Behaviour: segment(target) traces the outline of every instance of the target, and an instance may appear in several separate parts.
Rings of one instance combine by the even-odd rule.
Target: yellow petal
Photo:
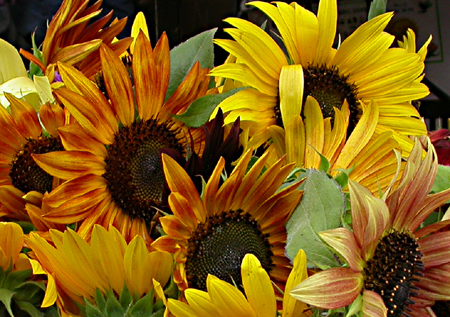
[[[225,317],[231,316],[242,317],[256,317],[255,313],[243,294],[236,288],[230,284],[212,275],[208,275],[207,280],[207,288],[210,295],[212,301],[220,313],[220,316]]]
[[[13,78],[20,77],[27,77],[27,72],[22,60],[16,48],[5,40],[0,39],[0,85],[9,80]]]
[[[295,299],[290,293],[290,292],[294,286],[298,285],[308,277],[306,261],[306,254],[301,248],[294,259],[293,268],[287,280],[284,294],[283,299],[283,312],[282,317],[298,317],[302,316],[303,312],[308,306],[304,303]]]
[[[304,84],[303,69],[301,65],[292,65],[288,66],[284,66],[281,71],[279,82],[280,108],[281,115],[284,126],[288,126],[293,118],[300,115],[302,110]]]
[[[170,312],[176,317],[197,317],[199,316],[195,310],[193,309],[187,304],[180,301],[169,298],[168,301],[168,306],[167,306]]]
[[[6,98],[5,93],[9,93],[20,99],[23,98],[28,102],[32,104],[35,109],[39,109],[39,95],[37,91],[34,82],[30,78],[26,77],[15,77],[0,85],[0,102],[5,108],[9,106],[9,102]]]
[[[364,316],[377,317],[382,317],[387,316],[387,309],[385,305],[383,300],[380,295],[372,291],[365,290],[363,293],[363,300],[362,311]]]
[[[51,86],[49,80],[47,76],[35,76],[34,74],[33,79],[34,83],[37,91],[40,97],[40,100],[42,104],[44,104],[48,102],[52,103],[56,102],[53,96]]]
[[[271,317],[275,316],[277,311],[276,306],[276,302],[274,290],[268,274],[262,266],[257,257],[252,254],[246,254],[242,262],[241,273],[243,285],[246,295],[248,301],[254,310],[257,316],[266,317],[264,316]]]
[[[320,157],[317,153],[322,153],[324,144],[325,134],[323,116],[322,112],[318,103],[312,96],[308,96],[306,100],[304,108],[305,124],[305,164],[304,162],[306,168],[317,168],[320,164]]]
[[[148,28],[145,17],[145,15],[141,11],[136,14],[136,15],[132,25],[131,32],[131,37],[133,37],[133,41],[130,46],[130,51],[133,56],[134,48],[138,35],[141,30],[147,38],[148,39],[150,40]]]
[[[319,24],[319,33],[315,61],[316,65],[326,64],[331,56],[331,48],[333,44],[336,35],[337,21],[337,0],[321,0],[319,3],[318,12],[317,16]]]
[[[217,317],[218,313],[216,307],[212,303],[208,293],[195,289],[187,289],[185,292],[185,296],[188,303],[191,308],[196,312],[197,316],[213,317]]]

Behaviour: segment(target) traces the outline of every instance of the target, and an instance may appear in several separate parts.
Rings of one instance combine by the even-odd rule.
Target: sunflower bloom
[[[45,104],[41,108],[40,119],[33,106],[8,94],[6,96],[11,105],[11,115],[2,107],[0,107],[0,123],[3,128],[0,132],[1,145],[0,150],[0,217],[5,217],[23,220],[30,220],[25,210],[26,204],[28,203],[39,207],[44,194],[53,190],[61,181],[57,178],[53,177],[37,166],[31,155],[64,150],[56,128],[65,125],[65,117],[64,110],[58,105]]]
[[[133,86],[127,70],[120,59],[104,44],[100,49],[103,76],[109,101],[95,84],[71,66],[58,64],[65,87],[54,91],[82,128],[72,125],[59,129],[66,151],[47,155],[34,155],[37,164],[50,174],[68,180],[43,200],[53,209],[44,216],[48,221],[67,224],[83,221],[77,232],[86,238],[95,222],[104,226],[115,225],[130,241],[137,233],[150,242],[148,227],[159,209],[164,209],[167,204],[164,200],[165,182],[160,159],[160,152],[164,151],[184,160],[188,150],[187,145],[200,146],[201,134],[190,130],[171,115],[183,113],[192,101],[206,94],[208,87],[207,69],[200,69],[199,63],[195,64],[183,82],[169,99],[165,101],[170,73],[170,63],[168,39],[164,33],[153,50],[147,37],[141,31],[134,48],[132,69],[134,82]]]
[[[39,267],[48,274],[49,282],[47,293],[54,295],[45,299],[44,305],[52,305],[59,298],[58,303],[63,311],[73,314],[78,314],[76,303],[83,305],[85,299],[92,303],[98,289],[105,294],[109,289],[120,295],[124,287],[128,289],[133,298],[140,298],[153,290],[153,278],[163,286],[167,283],[171,275],[173,263],[172,257],[169,253],[157,251],[149,252],[142,237],[136,236],[128,245],[120,233],[112,226],[108,230],[98,225],[94,228],[89,244],[70,228],[63,233],[57,230],[50,230],[51,244],[33,231],[26,239],[27,245],[33,250],[32,257],[39,263],[34,267]]]
[[[295,3],[289,5],[282,2],[270,3],[255,1],[249,4],[259,9],[274,21],[287,52],[287,56],[276,42],[259,27],[247,21],[235,17],[224,20],[235,27],[226,30],[234,40],[216,40],[217,44],[236,57],[236,63],[228,63],[217,67],[211,72],[215,76],[234,80],[252,89],[245,89],[228,98],[219,105],[228,116],[227,123],[240,116],[243,124],[249,131],[253,148],[262,144],[270,139],[277,143],[277,128],[287,127],[283,115],[308,117],[302,107],[308,96],[312,96],[319,104],[323,117],[334,121],[336,109],[341,109],[348,103],[349,118],[348,127],[341,127],[352,131],[362,115],[364,105],[372,100],[378,104],[380,113],[376,133],[380,134],[388,130],[393,131],[395,137],[400,143],[401,148],[409,152],[413,147],[406,135],[426,135],[426,126],[420,119],[418,111],[411,105],[411,101],[425,97],[429,92],[427,87],[420,82],[424,67],[422,53],[426,50],[427,44],[417,53],[412,51],[412,45],[407,48],[390,48],[395,38],[383,31],[392,17],[392,13],[383,14],[365,23],[341,43],[338,49],[332,48],[336,34],[337,18],[337,0],[321,0],[319,6],[317,16]],[[297,86],[293,91],[287,89]]]
[[[208,275],[206,283],[208,292],[192,288],[187,289],[184,293],[187,303],[178,300],[168,299],[168,307],[171,313],[176,317],[180,317],[203,316],[207,317],[228,316],[245,317],[249,316],[262,317],[272,317],[277,315],[277,304],[273,287],[269,276],[256,256],[252,254],[246,254],[242,262],[241,269],[242,282],[245,296],[241,291],[231,284],[219,279],[213,275]],[[305,304],[297,301],[288,294],[289,288],[304,280],[307,276],[306,261],[306,255],[301,249],[295,258],[293,268],[289,276],[288,282],[283,299],[283,310],[281,316],[285,317],[290,316],[303,316],[303,313],[306,308]]]
[[[220,159],[207,184],[202,199],[188,175],[171,157],[163,154],[162,158],[165,175],[170,189],[169,204],[173,215],[160,218],[161,225],[167,235],[157,239],[151,246],[159,250],[175,253],[176,266],[174,272],[174,280],[182,291],[188,287],[206,290],[207,274],[211,274],[230,283],[240,284],[240,267],[243,257],[248,253],[255,254],[273,280],[284,284],[289,274],[289,261],[284,255],[286,236],[285,223],[301,198],[302,192],[296,190],[297,183],[277,192],[280,186],[293,168],[292,164],[284,166],[280,159],[259,177],[269,155],[264,154],[245,175],[251,155],[248,150],[230,176],[219,186],[222,171],[225,164],[224,159]]]
[[[401,316],[405,314],[412,316],[423,316],[435,300],[450,300],[450,293],[447,287],[449,280],[450,260],[447,255],[450,250],[450,231],[436,232],[450,223],[450,221],[443,221],[418,229],[423,221],[437,208],[450,199],[450,189],[433,195],[429,194],[437,171],[437,158],[430,142],[428,140],[428,152],[423,161],[421,143],[417,141],[406,164],[399,187],[386,195],[381,199],[375,197],[364,187],[350,180],[350,195],[353,232],[343,227],[319,233],[321,237],[344,258],[349,267],[344,268],[332,268],[316,274],[307,279],[291,291],[292,296],[311,305],[327,309],[333,309],[349,305],[362,293],[362,316]]]
[[[42,46],[42,61],[25,51],[21,51],[26,57],[39,66],[46,75],[52,78],[54,77],[53,70],[58,62],[63,62],[74,66],[88,77],[93,76],[101,67],[98,49],[102,43],[112,49],[117,56],[123,53],[129,46],[132,40],[128,38],[113,42],[116,36],[122,31],[126,24],[127,18],[112,22],[110,26],[105,28],[104,27],[112,17],[112,11],[100,19],[92,23],[91,20],[100,14],[102,1],[96,1],[92,6],[88,7],[88,1],[82,0],[64,0],[56,13],[50,22]]]

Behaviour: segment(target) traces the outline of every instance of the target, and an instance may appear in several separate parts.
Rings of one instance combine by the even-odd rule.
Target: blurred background
[[[401,40],[407,29],[412,28],[416,34],[419,48],[432,34],[433,39],[428,49],[424,81],[433,93],[420,103],[419,111],[426,120],[429,129],[448,128],[448,118],[450,118],[450,37],[450,25],[450,0],[388,0],[388,10],[396,13],[387,30]],[[146,17],[153,46],[163,31],[167,33],[171,48],[203,31],[218,27],[216,38],[228,38],[227,34],[222,30],[228,26],[221,20],[231,16],[244,18],[260,26],[267,18],[257,10],[245,5],[248,0],[104,0],[102,16],[114,9],[114,17],[120,18],[128,16],[128,24],[120,36],[124,37],[129,36],[133,19],[137,12],[142,11]],[[63,0],[0,0],[0,36],[18,48],[31,51],[31,34],[35,31],[36,43],[40,44],[44,38],[47,24],[59,7]],[[367,14],[371,0],[338,0],[339,13],[338,18],[338,31],[342,39],[367,20]],[[318,0],[298,0],[297,3],[312,11],[317,13]],[[219,65],[226,59],[226,53],[215,46],[215,64]],[[96,1],[89,0],[91,5]]]

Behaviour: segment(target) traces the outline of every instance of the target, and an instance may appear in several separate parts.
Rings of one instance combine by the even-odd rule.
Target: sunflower
[[[319,4],[317,16],[295,3],[290,5],[277,1],[275,5],[264,2],[255,1],[248,4],[259,9],[271,18],[277,27],[286,52],[265,32],[259,27],[247,21],[237,18],[229,18],[224,20],[235,27],[225,30],[234,40],[217,39],[217,44],[236,57],[236,63],[228,63],[217,67],[210,73],[218,77],[232,79],[249,88],[238,92],[225,100],[219,105],[227,116],[226,123],[231,122],[237,117],[241,116],[242,124],[249,132],[253,149],[270,139],[277,143],[277,128],[286,127],[286,123],[295,115],[307,116],[304,104],[308,96],[312,96],[319,103],[323,118],[330,118],[332,124],[338,125],[335,119],[337,109],[342,109],[347,102],[349,111],[348,134],[352,131],[361,117],[364,105],[372,100],[378,104],[380,113],[376,133],[380,134],[388,130],[393,132],[402,149],[409,152],[413,147],[407,135],[426,135],[426,126],[420,119],[418,111],[411,105],[411,101],[425,97],[429,92],[427,87],[420,82],[424,68],[423,55],[429,41],[417,53],[405,48],[390,48],[395,38],[383,31],[392,17],[392,13],[381,14],[362,25],[339,45],[338,49],[332,48],[336,35],[337,15],[337,7],[336,0],[322,0]],[[408,44],[411,36],[411,31],[408,35]]]
[[[284,225],[293,210],[300,200],[302,193],[296,189],[297,183],[276,192],[292,169],[292,164],[283,166],[283,160],[279,160],[260,175],[268,157],[267,153],[261,156],[246,174],[247,167],[252,153],[248,150],[228,178],[219,186],[222,171],[225,164],[224,159],[220,159],[205,187],[201,198],[188,174],[168,155],[162,155],[164,172],[170,189],[169,204],[173,214],[159,219],[166,235],[157,239],[151,246],[157,249],[174,253],[177,264],[174,271],[174,280],[182,291],[188,287],[206,290],[206,280],[209,273],[230,283],[241,284],[240,267],[242,260],[246,253],[252,253],[256,255],[264,268],[276,282],[285,283],[289,273],[289,261],[284,255],[286,232]]]
[[[103,17],[94,22],[90,23],[92,19],[98,16],[101,12],[101,8],[102,1],[96,1],[92,6],[88,7],[89,1],[81,0],[64,0],[56,13],[50,22],[44,39],[42,45],[41,59],[28,52],[21,50],[21,53],[27,58],[40,67],[43,72],[53,80],[54,76],[54,67],[58,62],[62,62],[75,66],[88,77],[94,76],[96,72],[100,70],[100,61],[98,49],[102,43],[112,49],[116,55],[122,54],[129,46],[132,40],[131,38],[127,38],[112,42],[115,38],[126,26],[127,18],[113,21],[109,27],[103,28],[112,17],[112,11]]]
[[[0,150],[1,159],[0,164],[0,217],[6,217],[11,219],[30,220],[25,209],[27,203],[40,207],[42,197],[45,193],[50,192],[61,182],[58,178],[53,177],[37,166],[32,157],[35,153],[39,154],[55,151],[60,151],[64,149],[56,128],[65,125],[65,117],[64,110],[57,104],[46,104],[41,107],[39,118],[32,105],[11,95],[5,94],[10,103],[11,115],[2,107],[0,107],[0,124],[3,128],[0,132],[1,145]]]
[[[62,311],[72,314],[79,314],[77,305],[84,305],[84,300],[94,304],[97,289],[104,294],[111,290],[116,294],[121,294],[125,286],[133,298],[140,298],[149,293],[153,290],[153,278],[163,286],[167,283],[171,275],[173,264],[172,256],[166,252],[155,251],[151,252],[147,249],[145,242],[142,237],[137,236],[128,244],[118,230],[111,226],[108,230],[100,226],[95,225],[89,244],[70,228],[64,232],[56,230],[50,230],[51,244],[33,231],[26,239],[27,244],[32,250],[33,265],[36,273],[46,272],[49,281],[43,307],[52,305],[56,300]]]
[[[177,317],[205,316],[206,317],[229,316],[245,317],[249,316],[268,317],[272,317],[277,315],[277,303],[273,287],[269,276],[256,256],[250,253],[245,255],[241,267],[242,283],[246,296],[234,286],[212,275],[208,275],[206,283],[208,292],[206,292],[191,288],[185,290],[184,294],[186,298],[187,304],[181,301],[172,299],[168,299],[168,308],[171,313]],[[303,313],[306,308],[305,304],[295,300],[292,296],[289,295],[289,291],[293,286],[302,281],[307,277],[306,261],[306,256],[302,249],[300,250],[294,260],[293,268],[289,276],[283,298],[283,310],[280,316],[307,316]]]
[[[311,276],[291,291],[292,296],[311,305],[327,309],[333,309],[349,305],[362,293],[362,316],[423,316],[436,300],[450,300],[450,293],[448,289],[450,266],[450,259],[447,255],[450,251],[450,231],[437,231],[448,225],[450,221],[442,221],[421,228],[421,224],[437,208],[450,199],[450,189],[433,195],[429,193],[436,175],[438,165],[436,155],[428,139],[428,152],[422,161],[422,145],[417,139],[415,145],[407,162],[398,188],[388,193],[381,199],[375,197],[364,187],[355,182],[350,181],[350,195],[353,232],[344,228],[337,228],[320,233],[321,238],[339,253],[347,261],[348,267],[332,268]]]
[[[170,73],[170,56],[167,36],[163,34],[153,51],[147,37],[141,31],[135,44],[132,67],[134,82],[133,86],[128,72],[120,59],[104,44],[100,49],[103,75],[109,102],[97,86],[85,76],[69,65],[58,64],[65,86],[54,91],[82,128],[72,125],[61,128],[60,132],[66,151],[33,156],[38,165],[50,174],[68,180],[43,200],[53,209],[45,215],[46,220],[67,224],[84,221],[76,231],[86,238],[96,222],[104,226],[115,225],[126,237],[128,242],[138,233],[150,242],[148,227],[159,210],[165,208],[165,182],[160,159],[160,151],[185,160],[190,144],[197,148],[202,137],[201,131],[190,130],[172,116],[183,112],[193,100],[206,94],[208,87],[207,69],[200,69],[199,63],[195,64],[183,82],[169,99],[165,101]]]

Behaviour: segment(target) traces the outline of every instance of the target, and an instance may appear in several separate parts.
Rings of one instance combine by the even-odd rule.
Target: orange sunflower
[[[450,292],[448,286],[450,282],[450,231],[438,231],[450,224],[450,220],[442,221],[426,226],[422,224],[431,213],[450,199],[450,189],[434,194],[429,194],[436,175],[438,166],[436,154],[428,139],[428,152],[422,161],[422,145],[416,140],[415,146],[407,162],[398,188],[386,194],[382,199],[376,198],[364,187],[355,182],[350,181],[350,193],[352,224],[352,231],[346,228],[331,229],[320,233],[321,238],[339,253],[347,263],[347,267],[332,268],[318,273],[310,277],[293,289],[290,294],[298,299],[311,305],[326,309],[336,309],[353,303],[360,295],[362,300],[356,307],[361,308],[363,317],[402,316],[434,316],[429,314],[430,308],[437,300],[450,300]]]
[[[65,124],[65,117],[64,110],[58,105],[45,104],[41,107],[39,118],[32,105],[6,93],[6,97],[11,104],[11,114],[4,108],[0,106],[0,124],[3,128],[0,133],[0,216],[20,220],[30,220],[25,208],[27,203],[40,207],[42,197],[45,193],[50,192],[60,183],[59,179],[50,175],[43,170],[34,162],[32,155],[64,150],[57,129]]]
[[[149,240],[148,226],[159,209],[165,209],[165,182],[159,154],[165,152],[184,160],[191,144],[196,148],[202,137],[201,130],[195,131],[189,129],[171,115],[183,113],[192,101],[206,94],[209,82],[206,69],[201,69],[199,63],[195,64],[182,83],[169,99],[165,101],[170,75],[170,54],[167,36],[163,34],[153,50],[147,37],[141,32],[138,37],[134,49],[132,68],[133,86],[128,71],[120,59],[104,44],[100,49],[102,68],[108,101],[98,87],[85,76],[71,66],[58,64],[65,87],[54,91],[83,129],[73,125],[59,129],[66,151],[33,156],[39,166],[52,175],[69,180],[43,200],[53,209],[44,216],[47,220],[67,224],[83,221],[77,231],[84,237],[89,234],[95,222],[104,226],[115,225],[129,242],[137,233]]]
[[[101,13],[101,8],[102,0],[96,1],[92,6],[88,7],[89,1],[85,0],[64,0],[48,26],[47,32],[42,44],[42,58],[40,59],[27,52],[21,50],[21,53],[41,68],[45,74],[53,79],[53,70],[57,62],[63,62],[74,66],[88,77],[94,76],[96,72],[100,70],[100,59],[98,49],[102,43],[106,45],[118,55],[122,54],[129,46],[132,40],[131,38],[127,38],[113,42],[114,38],[126,27],[127,18],[112,22],[109,27],[103,28],[112,17],[112,11],[95,22],[90,23],[90,21]]]
[[[202,197],[197,191],[192,181],[182,167],[166,154],[162,156],[164,172],[170,189],[169,203],[173,214],[159,219],[166,235],[158,238],[151,246],[159,250],[174,253],[176,262],[174,273],[174,280],[182,291],[189,287],[206,290],[207,275],[211,274],[230,283],[241,285],[240,267],[245,254],[252,253],[258,258],[262,266],[270,275],[273,280],[284,285],[289,275],[289,260],[284,256],[285,250],[286,230],[284,225],[301,198],[302,192],[296,189],[299,184],[294,184],[279,191],[280,186],[293,168],[293,164],[283,165],[282,158],[260,175],[268,157],[268,153],[263,154],[251,168],[246,172],[252,154],[248,150],[228,178],[219,186],[223,169],[225,164],[224,159],[220,159],[204,189]]]

